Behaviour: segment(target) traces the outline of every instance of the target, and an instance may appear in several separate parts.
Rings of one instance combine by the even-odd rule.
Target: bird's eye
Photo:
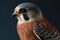
[[[22,9],[19,10],[20,13],[26,13],[27,11],[27,10],[22,8]]]

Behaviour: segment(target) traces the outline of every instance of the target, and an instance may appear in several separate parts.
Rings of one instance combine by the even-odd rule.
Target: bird
[[[12,15],[12,16],[17,18],[17,21],[18,19],[16,26],[17,24],[16,28],[18,35],[21,40],[60,40],[60,32],[50,23],[48,21],[43,15],[41,9],[36,5],[32,3],[22,3],[16,6]]]

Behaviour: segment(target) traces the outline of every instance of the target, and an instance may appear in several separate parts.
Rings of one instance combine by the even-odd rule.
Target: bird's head
[[[14,10],[14,13],[12,15],[16,17],[18,20],[22,20],[27,21],[32,20],[37,21],[35,20],[40,20],[42,16],[41,10],[35,5],[31,3],[23,3],[19,4]]]

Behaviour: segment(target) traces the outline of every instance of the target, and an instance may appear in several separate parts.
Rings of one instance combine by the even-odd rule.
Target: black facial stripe
[[[27,21],[29,20],[29,16],[28,18],[27,14],[23,14],[24,19]]]

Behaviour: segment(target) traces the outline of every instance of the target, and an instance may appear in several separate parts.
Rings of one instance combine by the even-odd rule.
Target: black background
[[[60,31],[60,19],[59,6],[59,0],[0,0],[0,40],[19,40],[19,38],[16,31],[16,25],[17,21],[16,18],[14,18],[11,16],[13,12],[15,7],[19,4],[23,2],[31,2],[37,5],[42,11],[45,18],[52,24]]]

